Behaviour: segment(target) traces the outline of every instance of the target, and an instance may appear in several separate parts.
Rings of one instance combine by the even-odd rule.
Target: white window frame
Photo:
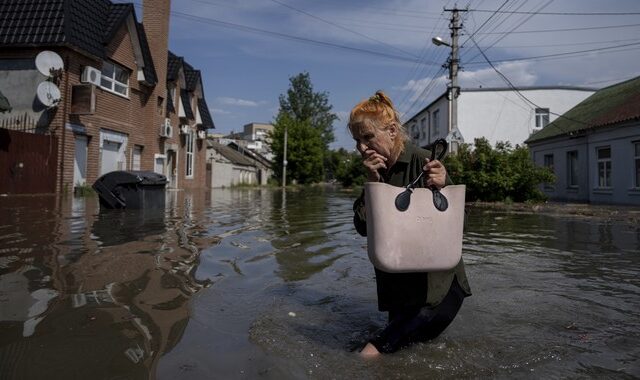
[[[194,166],[194,131],[190,129],[189,133],[185,134],[185,145],[186,163],[185,178],[193,178]]]
[[[596,148],[597,168],[597,188],[609,189],[612,187],[611,182],[612,161],[611,159],[612,151],[610,146],[605,146]],[[609,157],[601,157],[601,152],[604,152],[605,150],[609,150]]]
[[[634,164],[633,166],[635,170],[634,177],[634,189],[640,189],[640,142],[636,141],[637,142],[633,142],[634,148]]]
[[[535,127],[538,129],[544,128],[545,126],[549,124],[549,120],[550,114],[549,108],[536,108],[535,111]]]
[[[130,75],[129,70],[119,65],[109,61],[105,61],[102,68],[101,73],[101,78],[100,87],[112,93],[128,98],[129,92],[129,81]],[[119,81],[117,78],[118,77],[117,73],[126,73],[126,82]],[[111,76],[105,75],[106,70],[109,66],[113,68]],[[123,87],[125,92],[117,91],[118,86]]]
[[[578,188],[578,164],[579,154],[577,150],[573,150],[566,153],[567,161],[567,186],[570,188]],[[575,161],[576,162],[572,161],[572,157],[575,152]],[[575,174],[575,179],[574,176],[574,172]]]

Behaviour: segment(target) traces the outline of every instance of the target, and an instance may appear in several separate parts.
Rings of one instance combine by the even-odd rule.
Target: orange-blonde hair
[[[392,124],[396,125],[398,138],[395,139],[393,151],[398,154],[404,149],[405,141],[409,138],[400,121],[399,113],[395,109],[391,100],[383,91],[379,90],[372,96],[358,103],[351,111],[348,124],[348,128],[353,138],[355,131],[361,132],[368,130],[384,131]]]

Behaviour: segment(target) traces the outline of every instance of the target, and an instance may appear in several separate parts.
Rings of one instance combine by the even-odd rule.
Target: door
[[[74,178],[73,182],[74,186],[84,185],[86,182],[86,175],[87,153],[88,141],[87,136],[79,135],[75,135],[75,145],[74,168]]]
[[[117,142],[106,140],[104,140],[102,149],[101,166],[100,175],[103,175],[107,173],[112,171],[119,170],[118,166],[120,153],[119,154],[121,144]]]
[[[170,149],[167,153],[167,170],[165,174],[167,178],[168,182],[168,188],[177,188],[177,156],[176,151]]]

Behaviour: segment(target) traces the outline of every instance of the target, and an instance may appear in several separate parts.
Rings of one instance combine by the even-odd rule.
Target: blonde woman
[[[462,259],[452,270],[437,272],[388,273],[375,268],[379,311],[389,312],[389,322],[384,330],[365,345],[360,354],[365,357],[373,357],[383,353],[392,353],[405,346],[435,338],[453,321],[465,297],[471,295]],[[398,113],[387,95],[381,91],[377,91],[373,96],[357,104],[351,111],[348,127],[362,157],[369,181],[383,182],[396,186],[405,186],[419,175],[421,171],[425,172],[423,186],[434,186],[440,189],[450,182],[444,165],[438,160],[429,161],[431,152],[417,147],[407,141],[407,136],[400,122]],[[354,204],[354,224],[359,234],[366,236],[366,219],[363,193]],[[428,238],[429,231],[425,231],[425,238]]]

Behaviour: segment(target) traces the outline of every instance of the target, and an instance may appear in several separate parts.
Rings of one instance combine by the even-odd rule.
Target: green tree
[[[274,129],[271,135],[272,141],[272,149],[275,155],[274,162],[274,174],[278,180],[282,177],[283,168],[284,140],[285,128],[288,136],[287,141],[287,178],[288,182],[295,180],[297,182],[303,184],[318,182],[322,180],[324,171],[323,164],[323,156],[322,139],[318,130],[311,127],[309,120],[298,120],[291,118],[289,114],[281,112],[277,117],[274,125]]]
[[[484,137],[474,140],[475,149],[472,150],[468,144],[462,144],[457,154],[448,156],[445,161],[448,173],[454,183],[459,183],[467,185],[467,192],[466,196],[468,201],[498,201],[511,200],[520,202],[525,201],[537,201],[546,199],[546,195],[539,190],[538,185],[542,183],[555,181],[553,173],[547,168],[537,167],[531,159],[528,148],[518,146],[514,148],[508,143],[498,142],[494,149]]]
[[[318,130],[321,136],[324,152],[328,151],[329,144],[335,140],[333,129],[333,122],[338,119],[336,115],[330,111],[333,109],[328,100],[328,94],[325,92],[314,92],[309,73],[304,72],[289,78],[290,82],[290,86],[286,95],[281,94],[279,98],[280,108],[279,113],[287,113],[291,119],[298,121],[304,121],[308,120],[312,128]]]
[[[341,147],[341,149],[329,151],[327,155],[328,159],[326,161],[325,168],[327,175],[327,179],[334,179],[340,182],[343,186],[348,187],[362,185],[366,180],[366,174],[361,155],[357,152],[350,152]]]

